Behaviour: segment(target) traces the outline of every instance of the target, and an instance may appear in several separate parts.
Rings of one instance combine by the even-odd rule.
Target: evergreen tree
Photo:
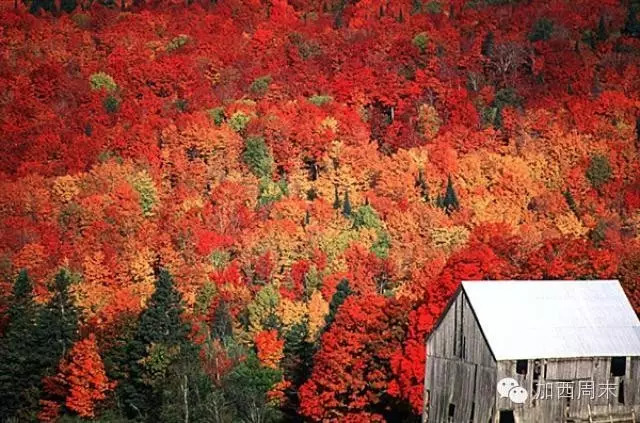
[[[455,191],[453,185],[451,177],[449,175],[445,195],[442,204],[448,215],[453,211],[459,209],[459,202]]]
[[[119,383],[119,393],[124,400],[126,411],[129,416],[152,421],[160,421],[164,409],[163,405],[169,385],[177,389],[181,386],[179,382],[169,380],[171,375],[179,377],[175,369],[190,361],[198,362],[195,346],[188,339],[190,327],[181,318],[183,310],[182,297],[174,286],[171,276],[167,270],[161,269],[156,280],[154,292],[148,302],[147,307],[140,316],[138,326],[134,335],[128,346],[128,357],[129,379]],[[179,392],[172,393],[180,396]]]
[[[573,196],[570,190],[568,188],[563,192],[563,196],[564,196],[568,206],[573,213],[577,216],[578,216],[578,214],[577,205]]]
[[[324,330],[327,330],[329,326],[334,322],[336,313],[342,304],[343,304],[347,297],[353,293],[350,287],[347,279],[342,279],[336,288],[336,291],[333,295],[331,301],[329,305],[329,312],[325,318],[325,326]]]
[[[4,335],[0,340],[0,421],[4,421],[12,417],[27,419],[30,412],[36,409],[40,388],[40,381],[44,371],[38,357],[34,352],[38,340],[34,332],[34,328],[37,324],[38,308],[33,299],[32,283],[23,269],[14,283],[7,313],[8,322]]]
[[[639,115],[636,119],[636,144],[640,149],[640,117]]]
[[[605,21],[604,16],[601,15],[599,21],[597,31],[597,37],[598,41],[603,42],[607,40],[609,36]]]
[[[629,3],[628,13],[624,28],[622,29],[623,34],[637,38],[640,37],[640,22],[638,19],[637,15],[640,8],[640,1],[635,0],[631,0]]]
[[[305,320],[292,326],[285,334],[284,355],[281,364],[286,380],[291,381],[291,388],[286,391],[288,403],[284,405],[283,409],[288,415],[295,416],[299,409],[299,405],[298,388],[309,378],[312,368],[312,360],[314,352],[314,344],[308,341],[308,325]]]
[[[352,209],[349,197],[348,191],[346,192],[345,193],[344,200],[343,204],[342,211],[343,216],[347,217],[347,218],[351,216]]]
[[[54,357],[56,357],[54,365],[62,358],[75,342],[78,338],[78,311],[74,304],[69,290],[71,282],[71,273],[67,270],[62,270],[55,277],[53,287],[53,296],[43,311],[40,321],[39,329],[48,340],[43,347],[48,351],[52,351]]]
[[[481,48],[481,54],[486,57],[490,57],[491,56],[493,52],[494,42],[494,35],[492,31],[489,31],[485,37],[482,43]]]
[[[334,186],[334,197],[333,208],[337,210],[338,209],[340,208],[342,204],[340,199],[338,190],[337,186],[338,185]]]

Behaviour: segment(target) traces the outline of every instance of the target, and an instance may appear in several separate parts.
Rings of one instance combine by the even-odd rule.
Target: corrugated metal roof
[[[496,360],[606,356],[640,356],[640,322],[617,280],[598,280],[594,281],[470,281],[461,283]]]

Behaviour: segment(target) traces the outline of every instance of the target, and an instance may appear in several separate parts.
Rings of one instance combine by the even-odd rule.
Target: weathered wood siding
[[[590,358],[529,360],[526,374],[516,374],[517,361],[500,361],[497,365],[497,380],[507,377],[516,379],[530,394],[524,405],[514,404],[507,398],[502,398],[496,393],[496,414],[493,421],[499,423],[499,410],[514,410],[515,421],[522,423],[534,422],[539,423],[555,423],[588,420],[589,405],[594,414],[606,415],[610,409],[613,414],[629,413],[633,410],[640,418],[640,362],[638,357],[626,357],[625,376],[611,376],[611,358]],[[593,381],[593,394],[589,395],[588,389],[579,396],[580,381]],[[570,394],[560,386],[562,382],[573,383],[573,398],[565,398]],[[605,387],[608,383],[616,386],[614,392],[605,395]],[[534,375],[535,362],[539,363],[540,373],[537,379]],[[547,392],[547,398],[534,399],[537,393],[542,396],[542,391]],[[621,381],[624,387],[624,398],[619,396]],[[552,397],[548,397],[550,387]]]
[[[427,342],[425,390],[425,413],[422,420],[432,423],[450,422],[459,423],[480,422],[484,423],[489,422],[494,412],[496,384],[496,363],[483,335],[464,293],[460,292]],[[453,416],[449,418],[450,405],[454,407]]]

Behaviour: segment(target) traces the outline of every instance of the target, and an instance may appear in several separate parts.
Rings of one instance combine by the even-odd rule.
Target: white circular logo
[[[497,386],[497,390],[501,398],[508,398],[514,403],[519,404],[523,404],[528,397],[528,392],[522,387],[518,383],[515,379],[511,378],[504,378],[499,380]]]

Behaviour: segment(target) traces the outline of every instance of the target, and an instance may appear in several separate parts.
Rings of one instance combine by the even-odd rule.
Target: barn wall
[[[527,374],[516,374],[517,361],[500,361],[497,365],[497,380],[507,377],[515,378],[520,385],[527,389],[529,397],[523,405],[513,404],[509,398],[501,398],[497,395],[495,423],[499,421],[498,416],[500,410],[513,410],[517,422],[557,423],[588,418],[589,406],[594,414],[608,415],[608,410],[615,414],[629,413],[633,410],[640,418],[640,361],[638,357],[626,357],[625,376],[612,376],[611,371],[611,358],[592,358],[527,360]],[[574,382],[573,398],[560,398],[558,394],[559,382]],[[589,381],[593,380],[593,398],[589,395],[578,395],[580,381]],[[547,386],[551,387],[552,397],[534,399],[536,392],[535,383],[540,396],[543,391],[548,392]],[[616,386],[615,392],[604,396],[604,387],[608,382]],[[618,397],[621,381],[624,386],[624,398]],[[535,362],[539,363],[539,376],[534,376]]]
[[[496,364],[464,293],[460,291],[438,326],[431,335],[427,343],[425,390],[425,398],[429,397],[428,412],[424,416],[424,421],[441,423],[450,421],[455,423],[488,422],[492,415],[495,402]],[[455,406],[453,418],[449,420],[450,405]]]

